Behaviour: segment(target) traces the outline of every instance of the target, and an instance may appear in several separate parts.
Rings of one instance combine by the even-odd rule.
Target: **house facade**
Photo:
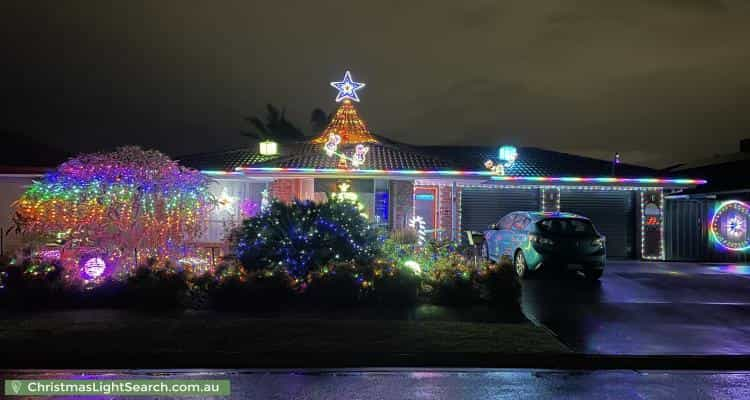
[[[355,91],[365,85],[353,81],[348,71],[343,82],[331,82],[339,91],[337,98],[339,105],[328,126],[320,135],[304,142],[288,143],[262,142],[256,147],[179,157],[179,161],[214,178],[212,190],[219,201],[202,242],[218,245],[229,227],[258,212],[273,198],[287,202],[298,200],[326,201],[333,196],[355,196],[364,207],[363,211],[373,223],[392,230],[415,227],[428,237],[438,240],[462,241],[468,231],[482,231],[510,211],[529,210],[574,212],[589,217],[606,237],[609,255],[613,257],[658,260],[665,259],[665,197],[676,191],[691,189],[706,182],[680,174],[664,177],[653,169],[528,147],[498,146],[416,146],[398,142],[371,132],[357,110],[358,95]]]
[[[666,198],[665,220],[667,228],[666,235],[666,259],[684,261],[747,262],[750,254],[750,234],[747,229],[750,225],[750,182],[745,178],[750,167],[750,138],[740,141],[739,152],[720,155],[693,161],[670,168],[666,173],[673,174],[687,174],[708,180],[707,184],[691,188],[669,192]]]

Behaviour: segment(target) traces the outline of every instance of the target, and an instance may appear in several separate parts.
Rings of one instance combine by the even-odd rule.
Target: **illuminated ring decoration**
[[[712,239],[721,246],[726,249],[732,251],[745,251],[750,249],[750,237],[748,234],[748,222],[750,222],[750,204],[739,201],[733,200],[722,203],[718,206],[711,220],[710,229]]]

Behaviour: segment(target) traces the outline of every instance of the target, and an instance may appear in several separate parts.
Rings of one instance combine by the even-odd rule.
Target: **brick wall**
[[[307,179],[297,178],[295,179],[279,179],[275,180],[269,184],[269,195],[274,198],[286,203],[289,203],[297,199],[304,200],[312,200],[314,196],[314,180],[310,178]]]
[[[452,212],[454,202],[458,203],[460,198],[460,188],[456,187],[456,198],[452,198],[452,186],[438,186],[438,226],[441,230],[440,239],[445,240],[451,240],[451,234],[453,211]],[[460,212],[459,204],[456,204],[456,218],[455,229],[456,233],[454,237],[458,237],[460,229],[460,225],[458,220]]]

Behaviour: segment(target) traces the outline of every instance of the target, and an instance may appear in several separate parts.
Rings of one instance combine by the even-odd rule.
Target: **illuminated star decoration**
[[[359,103],[359,99],[357,95],[356,90],[363,88],[365,85],[365,83],[357,82],[353,81],[351,77],[350,71],[346,70],[343,81],[339,82],[331,82],[330,84],[339,91],[335,100],[337,103],[345,99],[350,99]]]
[[[237,198],[229,195],[226,188],[223,188],[221,193],[217,200],[220,210],[225,211],[230,211],[235,202],[236,202]]]

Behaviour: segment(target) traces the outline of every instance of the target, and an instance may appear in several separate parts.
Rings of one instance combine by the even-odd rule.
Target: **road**
[[[231,399],[446,399],[454,400],[469,399],[605,399],[737,399],[750,397],[750,372],[721,373],[697,371],[610,371],[572,372],[549,370],[452,370],[419,369],[415,370],[311,371],[292,371],[286,370],[264,371],[253,370],[239,371],[200,370],[184,371],[100,371],[87,373],[68,371],[36,371],[17,374],[0,372],[0,379],[228,379],[231,383]]]
[[[705,355],[727,355],[750,354],[750,267],[737,265],[619,261],[611,261],[600,283],[591,284],[575,276],[561,277],[548,274],[524,281],[522,307],[526,317],[549,328],[561,341],[574,350],[587,353],[640,355],[654,354]]]

